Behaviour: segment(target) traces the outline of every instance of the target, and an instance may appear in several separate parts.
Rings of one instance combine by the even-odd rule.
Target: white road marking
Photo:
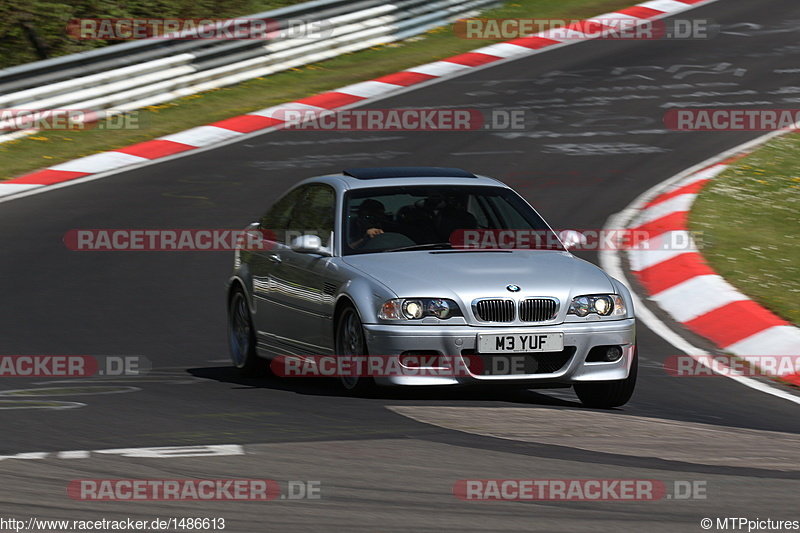
[[[0,455],[0,460],[13,459],[27,460],[55,458],[60,459],[87,459],[97,454],[114,455],[130,458],[185,458],[245,455],[244,446],[237,444],[228,444],[224,445],[203,445],[181,446],[155,447],[127,448],[94,450],[74,450],[54,452],[28,452],[11,455]]]
[[[523,151],[488,151],[486,152],[461,152],[451,153],[450,155],[460,156],[479,155],[494,155],[499,154],[522,153],[526,153]]]
[[[40,409],[56,410],[77,408],[86,407],[85,403],[66,401],[38,400],[0,400],[0,410]]]

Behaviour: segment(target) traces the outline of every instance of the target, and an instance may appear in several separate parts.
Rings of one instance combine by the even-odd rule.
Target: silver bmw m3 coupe
[[[638,369],[634,311],[629,291],[621,283],[567,250],[583,237],[577,232],[556,233],[522,197],[500,181],[451,168],[398,167],[349,169],[340,174],[311,178],[294,186],[246,230],[234,257],[234,272],[228,283],[229,346],[234,365],[246,374],[291,363],[318,370],[359,361],[358,371],[306,374],[337,376],[352,393],[364,394],[377,385],[475,385],[529,388],[572,387],[585,406],[608,408],[626,403],[633,393]]]

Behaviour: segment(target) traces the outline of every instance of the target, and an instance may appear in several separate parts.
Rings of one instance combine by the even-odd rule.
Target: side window
[[[260,224],[260,229],[273,233],[277,242],[286,244],[286,231],[288,230],[294,208],[298,205],[301,198],[308,189],[308,185],[291,191],[279,199],[265,214],[262,218]]]
[[[311,184],[305,190],[303,195],[299,200],[298,206],[292,213],[288,228],[290,235],[314,234],[320,237],[324,246],[329,246],[330,234],[334,230],[335,210],[335,192],[333,188],[324,184]]]

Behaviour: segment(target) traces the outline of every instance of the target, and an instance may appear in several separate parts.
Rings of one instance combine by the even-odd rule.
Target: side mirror
[[[579,245],[587,245],[588,240],[584,234],[580,232],[573,230],[562,230],[559,235],[560,239],[567,250],[573,249]]]
[[[314,253],[327,256],[330,256],[330,251],[322,245],[322,239],[317,235],[302,235],[292,240],[290,244],[290,250],[300,253]]]
[[[253,222],[247,226],[238,237],[236,246],[237,250],[255,251],[264,249],[263,241],[264,239],[264,232],[260,230],[260,222]]]

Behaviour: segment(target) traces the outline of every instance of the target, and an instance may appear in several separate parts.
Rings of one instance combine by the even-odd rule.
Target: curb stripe
[[[528,49],[527,48],[509,43],[499,43],[479,49],[480,53],[491,56],[496,56],[500,58],[508,58],[527,53]]]
[[[434,62],[409,69],[409,71],[417,73],[426,74],[435,77],[443,77],[450,74],[463,71],[470,68],[469,67],[455,63],[449,62],[445,60],[439,60],[441,61]]]
[[[733,302],[745,299],[744,295],[735,290],[719,275],[710,275],[696,276],[686,281],[664,290],[652,297],[654,301],[658,302],[663,308],[668,309],[671,315],[680,322],[686,323],[698,317],[719,309]]]
[[[207,125],[194,128],[177,133],[168,135],[160,138],[160,140],[166,140],[195,147],[201,147],[210,145],[242,134],[234,131],[211,125]]]
[[[684,211],[677,211],[643,224],[631,229],[632,232],[642,231],[647,233],[650,238],[658,236],[666,232],[671,231],[681,230],[687,227],[687,218],[688,212]]]
[[[14,186],[18,184],[26,184],[49,185],[59,183],[86,176],[90,174],[86,172],[73,172],[48,169],[43,170],[28,174],[19,178],[0,183],[1,187],[10,186]]]
[[[145,158],[116,151],[109,151],[95,154],[51,167],[52,170],[59,170],[75,172],[83,172],[87,174],[91,174],[103,172],[126,166],[137,164],[146,160]]]
[[[758,356],[800,355],[800,330],[748,298],[717,275],[697,250],[649,250],[640,247],[627,251],[631,269],[652,300],[690,330],[710,340],[720,348],[737,356],[752,356],[756,365]],[[731,164],[745,157],[748,153],[739,153],[721,162],[702,169],[670,187],[643,207],[629,225],[634,230],[643,230],[658,235],[679,231],[688,231],[688,212],[702,188]],[[790,374],[779,378],[789,383],[800,386],[800,374]]]
[[[670,12],[679,10],[685,7],[685,5],[678,1],[674,0],[652,0],[639,5],[642,7],[666,12]]]
[[[44,186],[45,185],[39,184],[9,184],[0,188],[0,197],[19,193],[27,191]]]
[[[299,111],[307,110],[316,112],[323,111],[324,108],[316,106],[304,104],[297,102],[292,102],[283,104],[251,112],[249,115],[269,118],[278,122],[282,122],[281,120],[274,117],[275,113],[279,111],[292,110],[301,110]]]
[[[698,195],[701,190],[710,180],[705,178],[688,184],[668,193],[663,194],[646,205],[645,208],[648,208],[681,195],[686,194]]]
[[[530,49],[535,50],[554,45],[561,44],[561,41],[535,36],[517,38],[508,42],[511,44],[521,46]]]
[[[336,91],[333,91],[297,100],[297,103],[321,107],[322,109],[330,110],[338,107],[342,107],[365,99],[364,97],[356,96]]]
[[[709,267],[700,254],[694,253],[685,253],[656,264],[637,273],[639,279],[649,293],[654,295],[699,275],[712,275],[716,273]]]
[[[445,61],[466,66],[473,67],[496,61],[502,58],[498,56],[488,55],[484,53],[474,52],[469,52],[443,60]]]
[[[653,9],[645,7],[641,5],[637,5],[632,7],[621,10],[617,13],[621,14],[630,15],[634,17],[645,19],[652,18],[663,14],[663,12]]]
[[[273,118],[250,114],[241,116],[234,117],[213,123],[213,126],[234,131],[240,133],[248,133],[271,127],[282,122]]]
[[[409,86],[425,82],[435,78],[435,76],[425,74],[416,72],[405,71],[391,74],[375,79],[374,81],[397,85],[403,87]]]
[[[166,140],[159,140],[157,139],[133,145],[120,149],[116,150],[116,152],[143,157],[149,159],[155,159],[184,151],[193,149],[195,147],[188,145]]]
[[[676,212],[689,212],[697,194],[682,194],[660,202],[655,202],[653,206],[642,211],[642,214],[638,221],[642,225],[659,219]]]
[[[769,355],[798,355],[798,346],[800,346],[800,329],[792,326],[777,326],[760,332],[726,347],[727,350],[737,354],[756,353],[765,353],[764,346],[769,346]]]
[[[368,98],[384,94],[394,90],[398,89],[398,85],[374,80],[358,83],[341,88],[337,92],[343,93],[356,96],[363,98]]]
[[[771,327],[788,325],[788,323],[780,319],[751,300],[741,300],[719,307],[710,312],[685,322],[686,326],[708,338],[720,347],[727,347]],[[774,355],[769,352],[762,355]]]

